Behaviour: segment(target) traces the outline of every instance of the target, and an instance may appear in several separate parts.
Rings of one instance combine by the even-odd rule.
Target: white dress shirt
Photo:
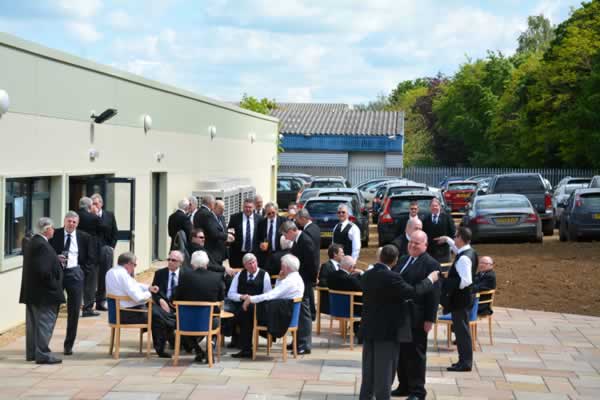
[[[119,296],[129,296],[134,301],[121,301],[121,307],[134,307],[142,304],[152,296],[148,289],[148,285],[138,282],[132,277],[129,274],[123,266],[118,265],[108,270],[106,274],[106,290],[108,294]]]
[[[252,251],[252,248],[248,249],[245,248],[246,238],[246,231],[248,222],[250,222],[250,245],[252,246],[253,241],[254,227],[254,213],[252,213],[249,217],[245,214],[242,214],[243,218],[242,223],[242,251],[248,252]]]
[[[241,302],[240,295],[241,295],[238,291],[238,283],[240,274],[244,271],[239,271],[234,277],[227,295],[227,298],[233,301],[237,302]],[[263,293],[271,292],[272,288],[269,274],[265,270],[263,285]],[[259,267],[253,275],[255,280],[257,278],[257,274],[262,270]]]
[[[361,247],[361,235],[360,228],[355,224],[351,224],[353,225],[350,229],[348,233],[348,237],[352,242],[352,253],[351,255],[355,262],[356,262],[359,256]],[[347,224],[351,223],[349,220],[339,223],[333,228],[335,232],[336,227],[340,225],[340,231],[344,230]]]
[[[71,234],[70,232],[71,237],[70,248],[63,250],[68,252],[68,256],[66,268],[73,268],[78,266],[78,246],[76,234],[76,229]],[[65,246],[68,238],[69,233],[66,231],[64,231],[64,242]]]
[[[274,289],[266,293],[250,297],[250,301],[253,303],[258,303],[265,301],[276,299],[291,299],[304,297],[304,283],[299,273],[297,272],[292,272],[283,279],[278,279]]]
[[[459,249],[457,248],[453,239],[447,238],[446,242],[450,246],[451,250],[455,253],[458,260],[456,263],[456,269],[461,279],[459,289],[464,289],[472,284],[472,260],[468,257],[462,257],[461,254],[472,247],[470,245],[466,245]]]
[[[328,260],[331,262],[333,266],[336,271],[340,269],[339,264],[336,260],[332,259]]]

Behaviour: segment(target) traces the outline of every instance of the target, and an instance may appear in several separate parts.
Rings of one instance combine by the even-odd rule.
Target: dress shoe
[[[391,392],[391,396],[396,397],[404,397],[409,395],[409,393],[407,389],[402,388],[398,387]]]
[[[45,360],[40,360],[36,361],[36,364],[47,364],[49,365],[54,364],[58,364],[62,363],[62,359],[54,358],[50,358]]]
[[[157,356],[158,354],[159,358],[168,358],[168,359],[172,358],[171,354],[164,351],[157,351]]]
[[[31,362],[31,361],[35,361],[35,358],[26,358],[26,361]]]
[[[473,367],[462,364],[459,363],[457,364],[447,368],[448,371],[457,372],[468,372],[472,370],[472,368]]]
[[[97,303],[95,309],[98,311],[108,311],[108,309],[106,305],[106,303]]]
[[[201,353],[202,354],[197,354],[194,359],[195,362],[199,363],[203,363],[206,356],[205,354]]]
[[[238,346],[237,342],[233,340],[228,344],[227,343],[227,348],[237,348]]]
[[[406,400],[424,400],[424,398],[414,395],[409,395]]]
[[[306,355],[311,354],[311,349],[303,348],[301,348],[297,350],[297,354],[300,355]]]
[[[84,311],[83,311],[81,316],[84,317],[93,317],[98,316],[101,314],[97,312],[92,310],[86,310]]]
[[[243,350],[236,353],[230,355],[234,358],[252,358],[252,352]]]
[[[73,353],[72,348],[65,348],[63,354],[67,356],[73,355]]]

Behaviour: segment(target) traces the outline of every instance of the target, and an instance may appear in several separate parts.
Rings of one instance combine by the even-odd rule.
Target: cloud
[[[85,22],[71,21],[66,23],[67,30],[72,36],[81,41],[90,43],[98,41],[102,38],[102,33],[98,32],[93,24]]]
[[[113,28],[121,30],[127,30],[133,28],[133,21],[129,14],[122,10],[118,10],[110,13],[108,19],[109,17],[109,23]]]
[[[312,89],[309,87],[298,87],[294,88],[288,88],[286,93],[285,98],[287,102],[293,102],[308,103],[313,101],[312,93]]]
[[[77,18],[89,18],[95,16],[102,7],[103,5],[102,0],[58,0],[58,6],[66,15],[71,16]]]

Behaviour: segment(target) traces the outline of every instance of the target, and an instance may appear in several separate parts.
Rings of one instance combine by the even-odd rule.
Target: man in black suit
[[[254,199],[248,198],[243,201],[243,211],[233,214],[230,218],[228,226],[228,231],[233,229],[235,239],[230,245],[229,265],[233,268],[239,268],[243,267],[242,259],[245,254],[258,252],[259,244],[258,225],[263,218],[254,213]]]
[[[228,233],[221,221],[213,211],[215,200],[213,196],[207,195],[202,198],[202,204],[194,216],[194,228],[199,228],[204,231],[206,238],[206,243],[205,245],[206,251],[217,263],[221,264],[227,257],[227,252],[226,243],[231,243],[234,239],[233,235]]]
[[[197,301],[214,302],[223,301],[225,296],[225,284],[223,279],[223,275],[209,271],[207,269],[209,261],[208,254],[203,251],[197,251],[191,255],[191,262],[192,272],[187,272],[176,288],[173,300],[188,301]],[[196,362],[202,362],[205,355],[200,349],[199,342],[195,342],[196,358]],[[215,318],[213,321],[213,327],[217,326],[219,319]]]
[[[488,256],[484,256],[479,259],[478,270],[474,277],[473,284],[473,293],[492,290],[496,289],[496,274],[494,270],[494,263],[492,258]],[[478,307],[478,315],[484,315],[484,316],[493,314],[493,311],[489,303],[480,304]],[[490,299],[490,295],[481,295],[479,301]]]
[[[340,262],[344,256],[344,251],[342,246],[333,242],[328,249],[328,254],[329,260],[321,265],[319,270],[317,287],[328,287],[328,280],[331,275],[339,269]],[[329,297],[327,292],[318,291],[319,297],[318,301],[320,306],[320,313],[329,314]]]
[[[281,231],[285,238],[294,242],[292,249],[292,253],[300,262],[299,273],[303,280],[304,284],[304,294],[301,307],[298,331],[298,354],[310,354],[312,345],[312,321],[311,304],[314,304],[314,288],[318,272],[318,267],[315,262],[316,258],[314,253],[320,250],[315,248],[312,238],[298,229],[294,222],[290,221],[285,221],[281,227]]]
[[[258,194],[257,194],[254,199],[254,206],[255,204],[254,212],[260,216],[264,218],[266,216],[264,207],[263,206],[263,199],[262,195]]]
[[[96,254],[94,265],[88,267],[84,272],[83,308],[82,317],[90,317],[97,316],[100,314],[92,309],[96,300],[96,293],[98,285],[99,263],[101,238],[104,229],[102,225],[102,221],[97,214],[97,208],[93,204],[92,198],[86,197],[82,197],[79,201],[79,209],[77,212],[79,219],[78,229],[90,235],[91,245],[93,248],[93,253]]]
[[[399,236],[394,239],[391,243],[398,248],[400,257],[404,256],[408,254],[408,247],[412,233],[418,230],[422,230],[423,225],[420,219],[410,219],[407,221],[405,231]]]
[[[444,263],[450,261],[450,247],[445,243],[439,243],[434,240],[433,239],[443,236],[454,237],[456,231],[455,224],[451,216],[441,211],[441,203],[437,198],[431,199],[430,208],[431,214],[423,219],[423,229],[429,238],[430,238],[427,251],[431,256],[441,263]]]
[[[315,265],[320,266],[320,247],[321,241],[320,234],[321,234],[319,226],[311,221],[311,219],[309,211],[305,209],[301,209],[297,212],[296,219],[296,223],[299,228],[313,240],[314,246],[316,250],[314,253],[315,257]],[[314,298],[314,294],[311,298],[311,302],[310,306],[311,310],[311,314],[313,321],[316,319],[316,307]]]
[[[103,209],[103,199],[101,195],[97,193],[91,196],[93,205],[96,209],[96,213],[101,221],[101,233],[99,237],[98,270],[98,281],[96,295],[96,310],[107,311],[106,302],[106,289],[105,280],[106,272],[113,266],[114,258],[114,249],[118,240],[118,229],[115,217],[113,213],[107,210]]]
[[[398,273],[391,271],[390,267],[396,265],[398,254],[396,247],[392,245],[386,245],[381,250],[378,262],[362,276],[361,283],[363,290],[363,307],[361,321],[361,334],[364,341],[362,359],[362,381],[359,399],[364,400],[371,400],[374,395],[377,400],[386,400],[390,398],[391,387],[398,358],[399,344],[410,340],[411,333],[410,316],[402,307],[406,300],[433,290],[433,286],[439,275],[438,271],[433,272],[421,282],[414,286],[409,285]]]
[[[187,198],[179,201],[177,210],[169,216],[168,221],[168,233],[171,239],[171,245],[170,250],[178,250],[175,247],[177,233],[180,231],[185,231],[185,237],[189,239],[191,236],[192,224],[189,217],[187,212],[190,206],[189,200]]]
[[[60,364],[62,360],[52,355],[49,345],[58,314],[60,304],[64,303],[65,299],[62,284],[62,268],[58,257],[52,247],[47,241],[54,236],[54,229],[52,220],[44,217],[39,219],[36,226],[38,232],[31,239],[24,249],[21,287],[19,302],[26,305],[26,361],[35,361],[39,364]]]
[[[360,281],[363,271],[355,268],[355,260],[350,256],[343,256],[340,262],[339,269],[331,273],[328,280],[328,288],[332,290],[358,292],[362,292],[362,287]],[[359,343],[362,343],[359,330],[360,322],[355,322],[353,327],[354,333],[358,338]],[[356,304],[353,311],[355,315],[360,315],[362,311],[362,306]],[[353,301],[362,303],[362,296],[355,296]]]
[[[204,231],[201,229],[194,228],[191,235],[191,239],[187,250],[189,255],[189,259],[184,261],[184,269],[191,269],[191,254],[197,251],[206,251],[205,246],[206,237]],[[208,270],[214,272],[223,274],[224,273],[232,277],[234,276],[236,272],[234,269],[217,262],[207,253],[209,259]]]
[[[64,355],[73,355],[72,350],[76,337],[84,285],[84,272],[95,265],[95,254],[90,235],[78,229],[79,217],[75,211],[70,211],[65,215],[63,228],[56,229],[54,235],[49,241],[61,261],[63,269],[63,287],[67,294],[67,325],[66,334],[64,342]]]
[[[257,256],[260,267],[266,270],[269,274],[274,275],[278,274],[280,269],[280,264],[277,262],[273,262],[272,257],[274,253],[282,252],[280,240],[281,236],[280,227],[287,219],[278,215],[278,205],[272,202],[268,202],[265,207],[265,218],[260,221],[258,225],[258,230],[257,234],[260,240],[259,249]]]
[[[412,318],[412,341],[400,344],[400,350],[397,371],[399,386],[392,392],[392,396],[408,396],[409,400],[425,399],[427,393],[425,389],[427,337],[435,322],[439,301],[439,288],[436,284],[435,289],[417,297],[407,304]],[[428,241],[427,235],[422,231],[418,230],[412,233],[408,247],[408,254],[400,259],[394,270],[410,285],[416,285],[424,279],[431,273],[440,269],[439,263],[426,252]]]

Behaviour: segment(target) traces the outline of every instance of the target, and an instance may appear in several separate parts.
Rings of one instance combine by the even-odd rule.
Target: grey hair
[[[256,256],[254,254],[250,253],[246,253],[243,257],[242,259],[242,263],[245,264],[248,262],[252,261],[257,260]]]
[[[407,228],[413,228],[417,222],[421,222],[421,226],[422,225],[422,221],[418,218],[412,219],[414,218],[409,218],[408,222],[407,223]]]
[[[92,204],[92,199],[88,197],[82,197],[79,201],[79,207],[81,208],[85,208],[88,212],[91,208]]]
[[[268,202],[264,207],[265,209],[270,208],[274,208],[276,212],[279,208],[277,203],[275,202]]]
[[[300,263],[299,259],[295,256],[291,254],[287,254],[281,258],[281,264],[282,266],[286,266],[294,272],[298,272],[299,271]]]
[[[298,229],[296,225],[293,221],[286,221],[281,225],[280,230],[280,232],[285,234],[286,233],[290,231],[290,230],[297,231]]]
[[[197,268],[207,269],[208,264],[209,262],[209,258],[206,252],[202,250],[198,250],[200,251],[197,251],[192,254],[190,263],[193,269],[199,269]]]
[[[348,211],[349,213],[349,207],[345,204],[339,204],[339,205],[337,209],[338,211],[342,209],[345,209],[347,213]]]
[[[38,232],[38,233],[43,234],[49,229],[54,227],[54,223],[53,222],[50,218],[46,217],[42,217],[37,221],[36,228]]]
[[[301,218],[310,219],[310,215],[309,211],[303,208],[297,212],[296,218]]]
[[[246,198],[245,198],[243,202],[244,203],[250,203],[254,204],[255,200],[254,198],[250,197]]]
[[[182,252],[178,250],[173,250],[169,253],[172,254],[176,254],[179,260],[179,261],[183,262],[184,260],[184,256]]]
[[[68,218],[75,218],[79,219],[79,216],[76,211],[70,210],[65,214],[65,219]]]
[[[340,266],[343,268],[352,267],[355,265],[354,259],[351,257],[353,256],[345,255],[340,262]]]
[[[137,259],[137,258],[134,253],[130,252],[126,252],[121,254],[120,254],[117,261],[117,264],[123,266],[129,263],[135,263]]]
[[[186,198],[182,199],[178,202],[178,208],[184,210],[188,208],[190,204],[189,200]]]
[[[214,196],[210,195],[204,195],[206,196],[202,196],[201,201],[202,204],[207,206],[213,204],[215,200]]]
[[[196,196],[192,196],[188,197],[189,204],[194,207],[197,207],[198,205],[198,200]]]
[[[103,205],[104,203],[102,196],[98,193],[94,193],[91,197],[92,200],[98,199],[96,200],[99,200]]]

